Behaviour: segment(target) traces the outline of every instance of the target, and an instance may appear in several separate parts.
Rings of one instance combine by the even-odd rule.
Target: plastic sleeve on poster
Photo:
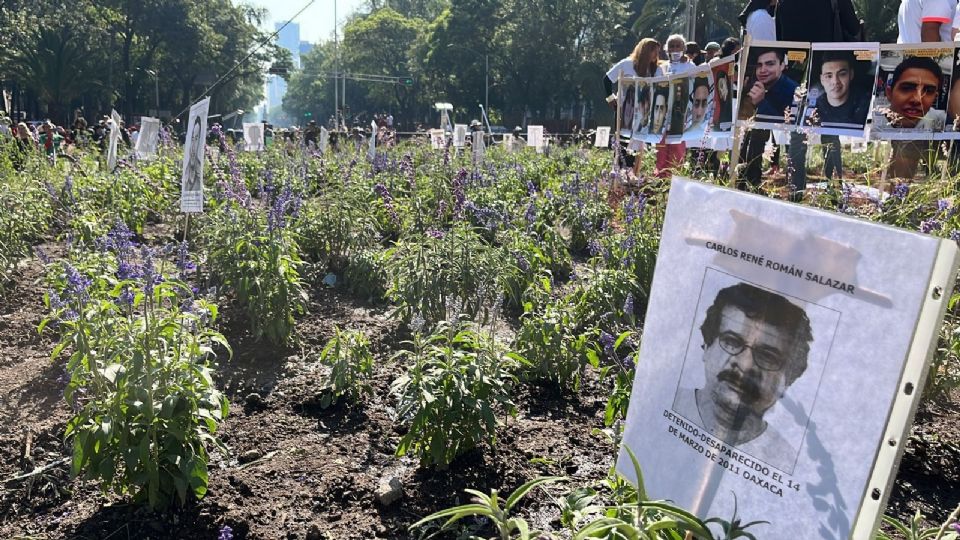
[[[929,281],[926,300],[923,304],[897,392],[890,411],[885,436],[879,446],[863,502],[855,522],[852,536],[853,540],[872,540],[884,513],[895,479],[895,475],[906,446],[916,410],[920,400],[933,356],[936,352],[940,330],[960,264],[960,253],[955,242],[948,240],[942,240]]]

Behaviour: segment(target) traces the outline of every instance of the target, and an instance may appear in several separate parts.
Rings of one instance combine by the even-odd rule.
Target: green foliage
[[[457,456],[486,441],[493,447],[496,441],[497,415],[500,410],[511,415],[517,414],[512,400],[515,378],[511,373],[520,360],[500,348],[494,339],[463,323],[444,322],[438,324],[435,332],[425,336],[417,333],[412,342],[405,342],[412,349],[399,352],[396,357],[407,364],[406,373],[392,383],[392,390],[398,397],[397,415],[400,419],[409,423],[409,429],[399,443],[396,453],[401,456],[411,453],[419,457],[422,465],[435,465],[445,469]]]
[[[941,399],[949,397],[954,390],[960,387],[960,316],[957,311],[960,300],[960,292],[955,292],[949,300],[947,313],[940,334],[939,345],[934,355],[929,369],[927,382],[924,388],[924,397],[930,399]]]
[[[344,398],[353,403],[357,402],[366,394],[372,394],[372,387],[367,383],[373,368],[373,357],[369,349],[369,342],[363,331],[341,331],[339,327],[335,327],[335,335],[328,342],[320,353],[320,363],[330,368],[330,372],[326,378],[324,392],[320,404],[325,408]]]
[[[129,254],[114,259],[98,256],[77,261],[81,270],[68,263],[54,266],[63,273],[53,276],[54,289],[44,298],[52,311],[39,328],[55,325],[61,337],[51,356],[55,359],[69,349],[66,369],[69,380],[64,395],[75,414],[67,423],[65,437],[73,446],[71,473],[99,481],[101,488],[123,494],[132,493],[135,499],[159,510],[176,501],[181,506],[191,498],[201,499],[206,493],[208,480],[208,446],[221,446],[213,435],[228,412],[228,400],[213,386],[210,363],[216,345],[229,349],[224,338],[211,327],[217,317],[217,306],[202,300],[195,300],[187,284],[161,278],[163,272],[155,268],[150,254],[143,261],[143,278],[117,279],[120,261],[133,262]]]
[[[957,528],[957,520],[960,515],[960,506],[958,506],[940,527],[923,527],[924,516],[918,511],[909,522],[905,523],[894,517],[887,515],[883,516],[883,523],[893,529],[897,534],[892,536],[883,531],[879,531],[874,540],[960,540],[960,532]]]
[[[304,313],[307,297],[300,275],[301,260],[292,229],[282,224],[288,212],[295,212],[295,201],[285,187],[266,211],[230,200],[211,213],[210,220],[202,231],[209,250],[210,273],[234,293],[239,304],[246,308],[252,331],[256,338],[266,337],[271,343],[284,344],[290,340],[295,324],[295,315]]]
[[[15,270],[17,263],[30,252],[31,245],[38,240],[46,230],[53,218],[48,195],[40,182],[29,176],[18,174],[4,169],[0,161],[0,208],[0,247],[0,296]],[[16,151],[12,148],[5,148],[0,142],[0,160],[4,157],[5,150]]]
[[[499,305],[499,287],[501,268],[500,252],[486,243],[477,232],[464,224],[460,223],[446,233],[418,235],[403,239],[387,252],[386,268],[390,284],[386,296],[397,305],[395,315],[407,322],[418,317],[430,324],[460,316],[472,319],[488,320],[492,309]]]
[[[439,531],[441,532],[463,518],[473,516],[480,516],[488,518],[497,531],[500,540],[533,540],[539,538],[542,533],[535,530],[531,531],[529,526],[524,519],[513,516],[512,511],[523,497],[533,489],[546,484],[564,480],[560,477],[541,477],[523,484],[502,501],[496,489],[490,491],[490,495],[471,489],[465,489],[467,493],[471,494],[473,503],[462,505],[437,512],[426,517],[410,526],[411,530],[420,527],[432,521],[448,518]]]

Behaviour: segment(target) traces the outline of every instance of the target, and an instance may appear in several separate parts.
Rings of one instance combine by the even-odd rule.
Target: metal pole
[[[160,119],[160,108],[159,91],[158,72],[155,71],[155,88],[156,106],[156,110],[157,118]]]
[[[339,64],[337,18],[337,1],[334,0],[334,30],[335,52],[335,70],[334,74],[335,100],[334,102],[335,112],[334,116],[335,120],[335,124],[334,128],[339,130],[340,125],[339,114]]]
[[[484,107],[485,111],[489,111],[489,69],[488,54],[485,54],[485,98]]]

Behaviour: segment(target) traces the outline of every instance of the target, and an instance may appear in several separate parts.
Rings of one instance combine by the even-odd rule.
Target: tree
[[[652,37],[663,43],[671,33],[685,33],[689,11],[688,1],[666,0],[647,0],[632,27],[635,34],[640,37]],[[740,24],[737,18],[743,7],[743,0],[696,0],[696,39],[702,44],[708,41],[721,41],[728,37],[738,37],[740,33]]]

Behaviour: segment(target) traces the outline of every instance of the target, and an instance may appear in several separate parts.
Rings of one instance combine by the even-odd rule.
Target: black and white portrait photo
[[[206,143],[207,123],[207,118],[210,102],[208,97],[191,107],[188,122],[188,128],[185,139],[183,166],[181,181],[181,212],[203,212],[203,168]]]
[[[780,421],[771,417],[781,399],[802,380],[808,387],[819,379],[823,361],[818,361],[814,370],[810,369],[811,346],[833,337],[816,334],[807,311],[819,307],[734,278],[719,271],[708,270],[698,309],[702,314],[692,333],[682,379],[673,403],[673,411],[704,429],[717,439],[781,471],[792,472],[797,458],[805,421],[800,421],[795,417]],[[804,394],[790,397],[800,405],[799,410],[808,410],[809,404],[802,403],[811,395]],[[819,320],[831,318],[831,312],[820,309]]]

